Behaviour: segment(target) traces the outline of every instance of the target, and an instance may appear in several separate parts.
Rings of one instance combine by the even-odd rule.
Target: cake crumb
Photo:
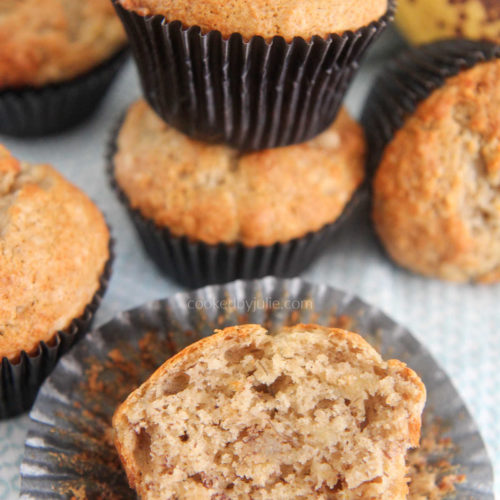
[[[439,422],[435,422],[430,425],[424,425],[420,448],[410,451],[407,458],[410,479],[409,488],[409,500],[439,500],[449,498],[456,490],[456,485],[466,482],[466,475],[458,473],[459,466],[453,465],[450,460],[457,451],[457,447],[449,437],[441,437],[446,428]],[[439,457],[434,459],[431,457]]]

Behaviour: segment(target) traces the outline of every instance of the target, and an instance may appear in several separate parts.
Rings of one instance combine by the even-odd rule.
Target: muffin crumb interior
[[[210,345],[198,361],[189,356],[151,384],[117,421],[128,429],[121,437],[123,449],[131,450],[136,471],[140,471],[139,492],[145,498],[271,498],[341,498],[336,496],[346,492],[346,498],[377,498],[387,492],[406,491],[405,451],[415,443],[410,439],[412,423],[423,407],[421,388],[400,365],[386,364],[370,346],[358,346],[343,334],[335,336],[320,328],[307,330],[301,326],[269,336],[263,328],[240,343],[227,336],[223,344]],[[395,492],[393,498],[406,498]]]

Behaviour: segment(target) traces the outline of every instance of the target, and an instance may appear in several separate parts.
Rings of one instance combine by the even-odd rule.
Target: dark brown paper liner
[[[477,42],[465,40],[452,40],[434,43],[417,48],[403,51],[382,71],[368,97],[362,119],[366,134],[370,153],[368,157],[368,173],[373,175],[381,160],[385,148],[395,134],[404,124],[406,118],[414,112],[419,103],[426,99],[432,92],[444,85],[447,79],[482,62],[500,58],[500,46],[487,42]]]
[[[297,37],[289,44],[280,36],[268,41],[258,35],[246,41],[237,32],[225,40],[217,30],[203,33],[199,27],[184,28],[179,21],[168,22],[160,15],[144,17],[123,8],[117,0],[112,1],[126,29],[138,67],[145,97],[153,109],[167,122],[191,137],[202,141],[226,143],[239,150],[259,150],[303,142],[319,134],[334,121],[346,91],[368,46],[373,43],[394,17],[394,0],[390,0],[388,11],[382,18],[354,32],[348,31],[342,35],[332,34],[328,38],[314,37],[309,41]]]
[[[366,190],[364,184],[356,191],[336,221],[325,226],[320,230],[289,241],[268,246],[247,247],[239,243],[231,245],[227,244],[211,245],[201,242],[192,241],[186,237],[175,237],[166,227],[160,227],[152,220],[145,217],[137,210],[132,207],[129,200],[116,181],[114,174],[114,159],[117,137],[124,119],[122,116],[113,132],[108,146],[107,157],[108,172],[111,184],[118,194],[121,201],[127,209],[146,250],[162,272],[179,283],[190,288],[213,284],[225,283],[237,279],[253,279],[271,275],[279,277],[294,277],[301,273],[318,257],[331,241],[333,236],[347,219],[352,215],[365,199]]]
[[[24,87],[26,88],[0,90],[0,133],[20,137],[32,137],[48,135],[63,131],[82,122],[96,110],[128,56],[128,49],[123,49],[110,59],[91,71],[70,81],[49,85],[39,88]]]
[[[64,354],[89,331],[93,319],[107,288],[111,273],[114,256],[113,247],[113,241],[110,241],[109,257],[99,281],[99,288],[81,316],[73,320],[67,329],[57,332],[49,342],[41,341],[37,350],[33,353],[21,352],[18,360],[10,361],[6,358],[0,361],[0,420],[15,417],[29,410],[35,400],[39,388],[47,377],[52,371],[60,358]]]

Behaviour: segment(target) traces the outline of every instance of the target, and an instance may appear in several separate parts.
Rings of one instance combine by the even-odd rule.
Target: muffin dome
[[[343,110],[334,126],[315,139],[305,144],[247,154],[242,154],[225,146],[210,145],[192,140],[166,124],[141,99],[131,107],[118,137],[118,150],[114,159],[116,180],[132,207],[161,227],[167,227],[174,236],[183,236],[210,244],[240,242],[247,246],[269,245],[301,237],[335,221],[341,214],[364,177],[365,144],[362,129]]]
[[[103,62],[125,45],[126,40],[124,31],[110,1],[106,0],[2,0],[0,7],[0,89],[27,86],[36,87],[71,79],[84,73]]]
[[[375,0],[368,2],[364,0],[354,0],[347,2],[340,0],[254,0],[250,2],[243,0],[185,0],[181,1],[163,0],[118,0],[124,8],[135,11],[141,15],[162,15],[169,21],[180,21],[186,26],[200,26],[203,31],[219,30],[225,38],[234,33],[239,33],[246,39],[256,36],[267,38],[281,36],[289,41],[295,37],[301,37],[308,39],[315,35],[325,37],[333,33],[340,33],[367,25],[383,16],[388,8],[388,0]]]
[[[374,179],[374,201],[373,214],[377,230],[387,250],[398,263],[416,272],[449,280],[491,282],[500,280],[500,116],[498,112],[500,105],[500,60],[481,63],[450,78],[418,106],[414,114],[408,117],[387,147]]]
[[[0,145],[0,359],[6,357],[13,361],[23,350],[29,353],[37,349],[41,341],[50,342],[57,331],[66,329],[73,320],[81,316],[100,286],[99,281],[109,257],[109,234],[104,218],[95,205],[79,190],[68,182],[50,166],[21,164]]]

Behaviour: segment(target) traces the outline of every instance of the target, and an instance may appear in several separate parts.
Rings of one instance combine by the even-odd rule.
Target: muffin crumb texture
[[[304,144],[245,154],[223,145],[211,145],[193,140],[164,123],[142,99],[130,108],[117,141],[117,152],[114,158],[114,175],[131,206],[159,226],[168,228],[173,235],[211,244],[240,242],[247,246],[270,245],[291,240],[321,229],[338,218],[364,179],[365,139],[361,128],[343,109],[332,127],[316,138]]]
[[[270,498],[367,499],[405,499],[408,492],[405,459],[408,448],[418,445],[425,389],[416,374],[398,361],[384,362],[375,350],[356,334],[312,325],[300,325],[282,330],[271,336],[260,326],[246,325],[227,329],[189,347],[166,363],[120,407],[113,419],[117,446],[131,484],[143,499],[261,499]]]
[[[472,281],[489,283],[500,281],[500,116],[497,111],[500,106],[500,60],[482,63],[451,78],[418,106],[386,148],[374,182],[374,220],[379,234],[390,255],[402,266],[428,276],[461,282]]]
[[[29,353],[36,352],[40,341],[50,342],[57,331],[66,329],[73,319],[80,317],[101,285],[99,281],[109,257],[109,233],[103,217],[95,205],[79,190],[68,182],[50,166],[21,163],[10,155],[4,147],[0,146],[0,360],[4,357],[15,361],[23,350]]]
[[[289,41],[298,36],[308,40],[314,36],[326,37],[334,32],[340,34],[349,30],[354,31],[379,19],[385,14],[388,8],[388,0],[352,0],[348,2],[340,0],[219,0],[119,0],[123,7],[144,16],[151,15],[162,15],[169,21],[180,21],[186,26],[200,26],[203,31],[219,30],[225,38],[234,33],[240,33],[246,40],[256,35],[268,39],[278,35]]]
[[[124,31],[112,5],[110,0],[0,0],[0,89],[23,87],[37,87],[68,80],[85,73],[106,60],[125,46],[126,40]]]
[[[409,500],[435,500],[450,499],[456,491],[457,485],[467,482],[467,477],[459,472],[459,466],[451,464],[452,459],[459,451],[458,446],[448,437],[442,437],[446,434],[445,427],[439,421],[429,425],[423,424],[422,437],[420,447],[409,452],[407,459],[411,481],[409,487]]]

